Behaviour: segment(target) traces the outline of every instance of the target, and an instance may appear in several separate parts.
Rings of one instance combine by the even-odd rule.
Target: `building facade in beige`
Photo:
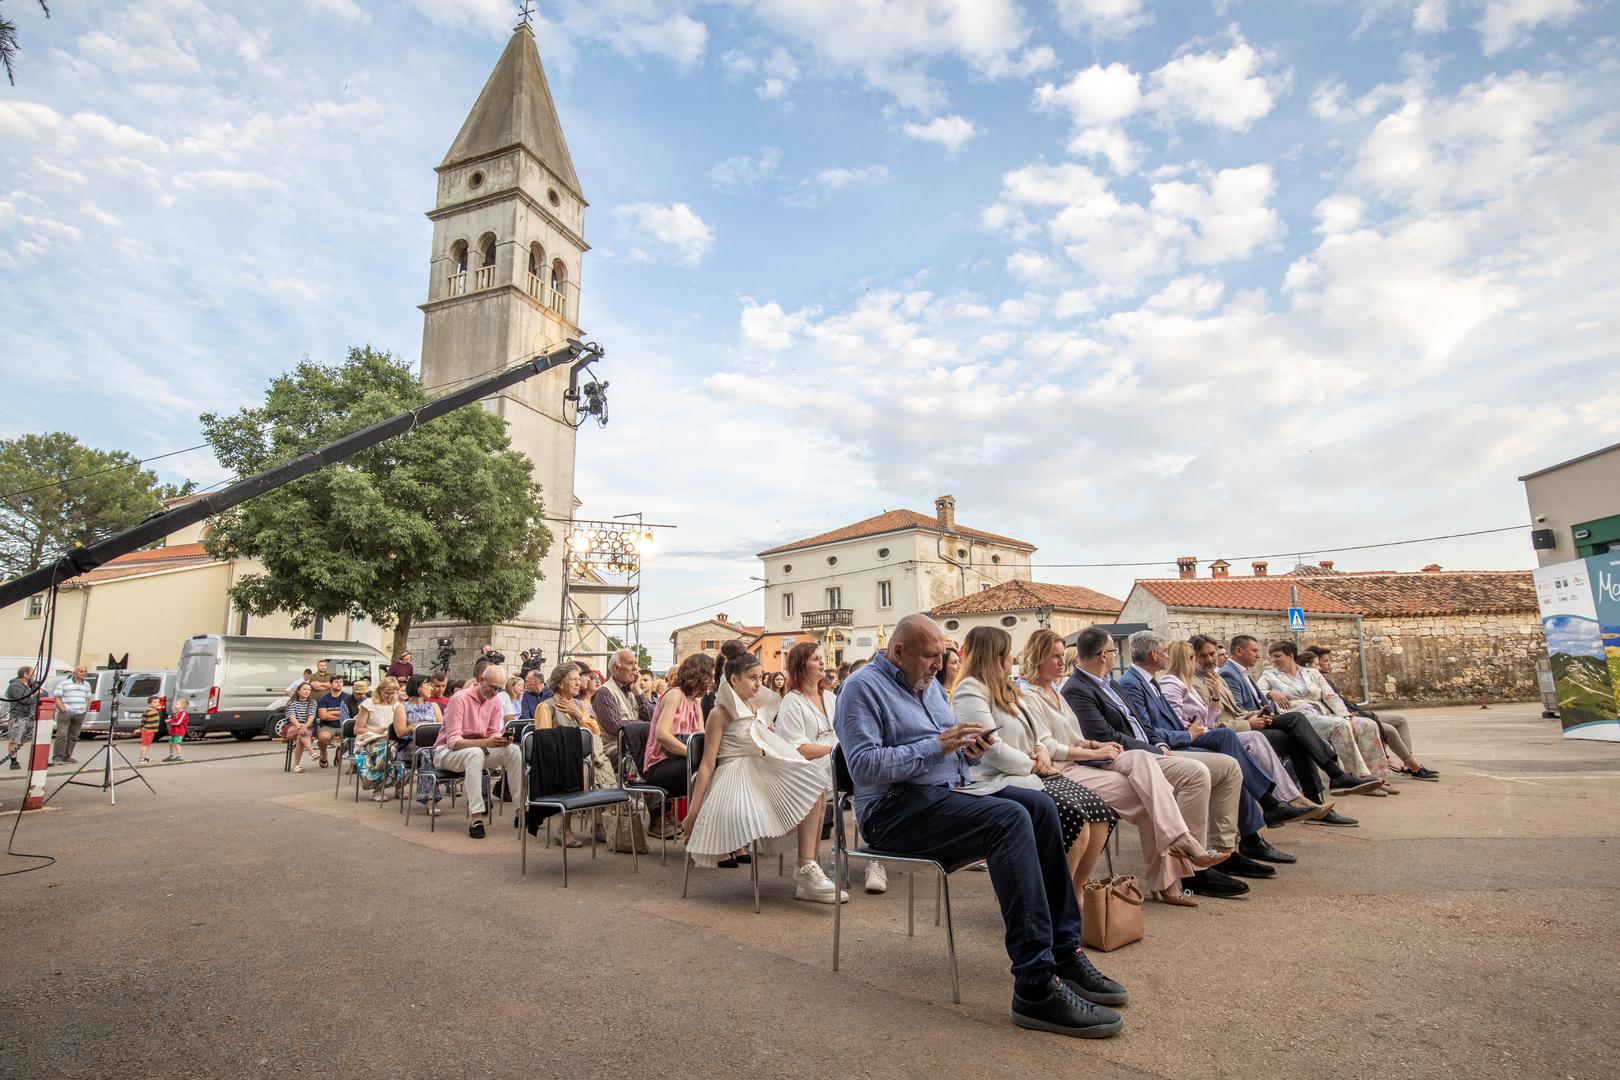
[[[764,579],[764,625],[767,634],[794,636],[803,632],[822,642],[829,663],[865,658],[885,647],[887,630],[900,618],[1012,581],[1029,581],[1034,544],[957,524],[953,496],[937,498],[934,517],[911,510],[894,510],[845,526],[760,552]]]
[[[713,618],[678,628],[670,633],[673,657],[670,670],[678,668],[683,660],[697,653],[717,655],[720,645],[726,641],[740,639],[751,645],[763,631],[763,627],[743,624],[730,619],[723,611]]]
[[[1541,567],[1620,550],[1620,443],[1520,477],[1524,484],[1531,517],[1532,544]]]
[[[168,669],[177,665],[184,640],[197,634],[243,634],[263,637],[355,640],[383,649],[387,638],[381,628],[365,620],[343,617],[296,629],[285,612],[257,618],[239,610],[230,601],[229,590],[240,575],[259,569],[253,560],[218,560],[208,555],[202,542],[205,525],[197,524],[168,536],[163,546],[119,557],[59,587],[52,654],[70,662],[82,662],[93,668],[103,666],[108,658],[128,655],[131,666]],[[0,655],[38,655],[46,613],[43,595],[0,611]]]

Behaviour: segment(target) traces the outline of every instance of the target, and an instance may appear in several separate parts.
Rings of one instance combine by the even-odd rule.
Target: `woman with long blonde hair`
[[[1024,706],[1011,675],[1013,664],[1012,639],[1003,629],[983,625],[970,630],[964,641],[961,674],[950,696],[956,721],[977,723],[997,734],[985,753],[972,767],[972,783],[961,790],[969,794],[993,794],[1010,785],[1046,791],[1057,807],[1069,869],[1077,896],[1088,879],[1119,816],[1094,792],[1055,769],[1048,750],[1041,743],[1042,730]]]
[[[1176,799],[1174,788],[1162,772],[1154,755],[1145,750],[1126,750],[1117,743],[1085,739],[1077,717],[1056,687],[1072,667],[1060,635],[1043,627],[1032,634],[1020,656],[1023,701],[1041,733],[1041,743],[1059,772],[1096,792],[1117,814],[1138,827],[1146,869],[1144,883],[1162,902],[1176,906],[1198,906],[1180,884],[1198,868],[1212,867],[1231,853],[1209,851],[1191,834]]]

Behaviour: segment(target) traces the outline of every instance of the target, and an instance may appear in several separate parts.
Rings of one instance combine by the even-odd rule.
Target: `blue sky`
[[[1038,564],[1243,557],[1510,525],[1526,519],[1519,473],[1620,440],[1615,313],[1620,310],[1617,8],[1594,0],[1411,0],[1156,4],[1145,0],[733,0],[724,4],[608,0],[571,9],[543,4],[536,31],[589,208],[582,322],[608,350],[614,423],[582,432],[578,486],[591,516],[637,510],[680,527],[663,535],[644,582],[648,618],[700,607],[756,618],[759,596],[715,604],[753,587],[753,551],[894,507],[930,510],[934,495],[954,493],[962,522],[1036,542]],[[496,0],[234,4],[165,0],[53,4],[49,22],[24,0],[6,2],[24,44],[16,88],[0,88],[0,367],[13,395],[3,434],[66,427],[91,444],[149,455],[198,442],[197,413],[252,402],[274,372],[366,342],[417,359],[437,165],[510,33],[515,6]],[[1526,537],[1513,534],[1333,556],[1341,568],[1531,566]],[[1123,598],[1133,577],[1172,574],[1169,563],[1144,569],[1047,566],[1037,579],[1087,584]],[[203,453],[158,463],[165,479],[221,477]],[[681,618],[648,624],[648,640],[662,641]]]

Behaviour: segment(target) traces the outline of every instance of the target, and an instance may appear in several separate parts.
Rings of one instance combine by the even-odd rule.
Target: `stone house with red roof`
[[[955,498],[946,494],[936,499],[934,516],[907,509],[894,510],[760,551],[763,566],[765,631],[774,641],[768,652],[784,654],[799,640],[820,641],[831,663],[865,658],[885,647],[887,630],[901,617],[1013,581],[1029,581],[1035,544],[957,523]]]
[[[717,656],[719,646],[725,641],[739,638],[751,644],[764,632],[764,627],[745,624],[732,620],[723,611],[710,619],[678,628],[670,633],[673,658],[671,670],[679,666],[685,658],[699,652]]]
[[[928,613],[938,621],[951,639],[959,643],[977,626],[992,625],[1006,630],[1012,636],[1015,657],[1036,629],[1048,628],[1066,637],[1096,623],[1115,623],[1123,606],[1120,600],[1082,586],[1013,580],[948,601],[931,609]]]
[[[1382,703],[1436,704],[1466,702],[1535,700],[1538,690],[1534,661],[1545,652],[1536,598],[1530,571],[1447,571],[1435,564],[1415,572],[1341,572],[1329,561],[1271,576],[1265,563],[1254,563],[1252,576],[1233,577],[1224,563],[1211,564],[1212,577],[1198,578],[1196,559],[1184,558],[1179,578],[1137,580],[1117,618],[1120,623],[1143,623],[1175,640],[1203,632],[1224,642],[1238,634],[1252,634],[1265,644],[1284,639],[1333,649],[1334,682],[1347,696]],[[1290,635],[1286,616],[1294,587],[1306,616],[1306,631]]]

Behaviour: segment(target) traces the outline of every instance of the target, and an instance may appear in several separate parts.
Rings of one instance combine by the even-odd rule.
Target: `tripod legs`
[[[115,744],[113,733],[109,730],[105,745],[82,764],[54,790],[47,796],[41,806],[48,804],[52,798],[68,785],[95,787],[108,792],[111,805],[116,805],[116,786],[137,779],[155,795],[155,790],[146,778]],[[102,779],[98,782],[76,779],[80,774],[93,765],[98,756],[103,758]],[[112,757],[115,753],[128,769],[131,775],[114,778],[113,765]]]

